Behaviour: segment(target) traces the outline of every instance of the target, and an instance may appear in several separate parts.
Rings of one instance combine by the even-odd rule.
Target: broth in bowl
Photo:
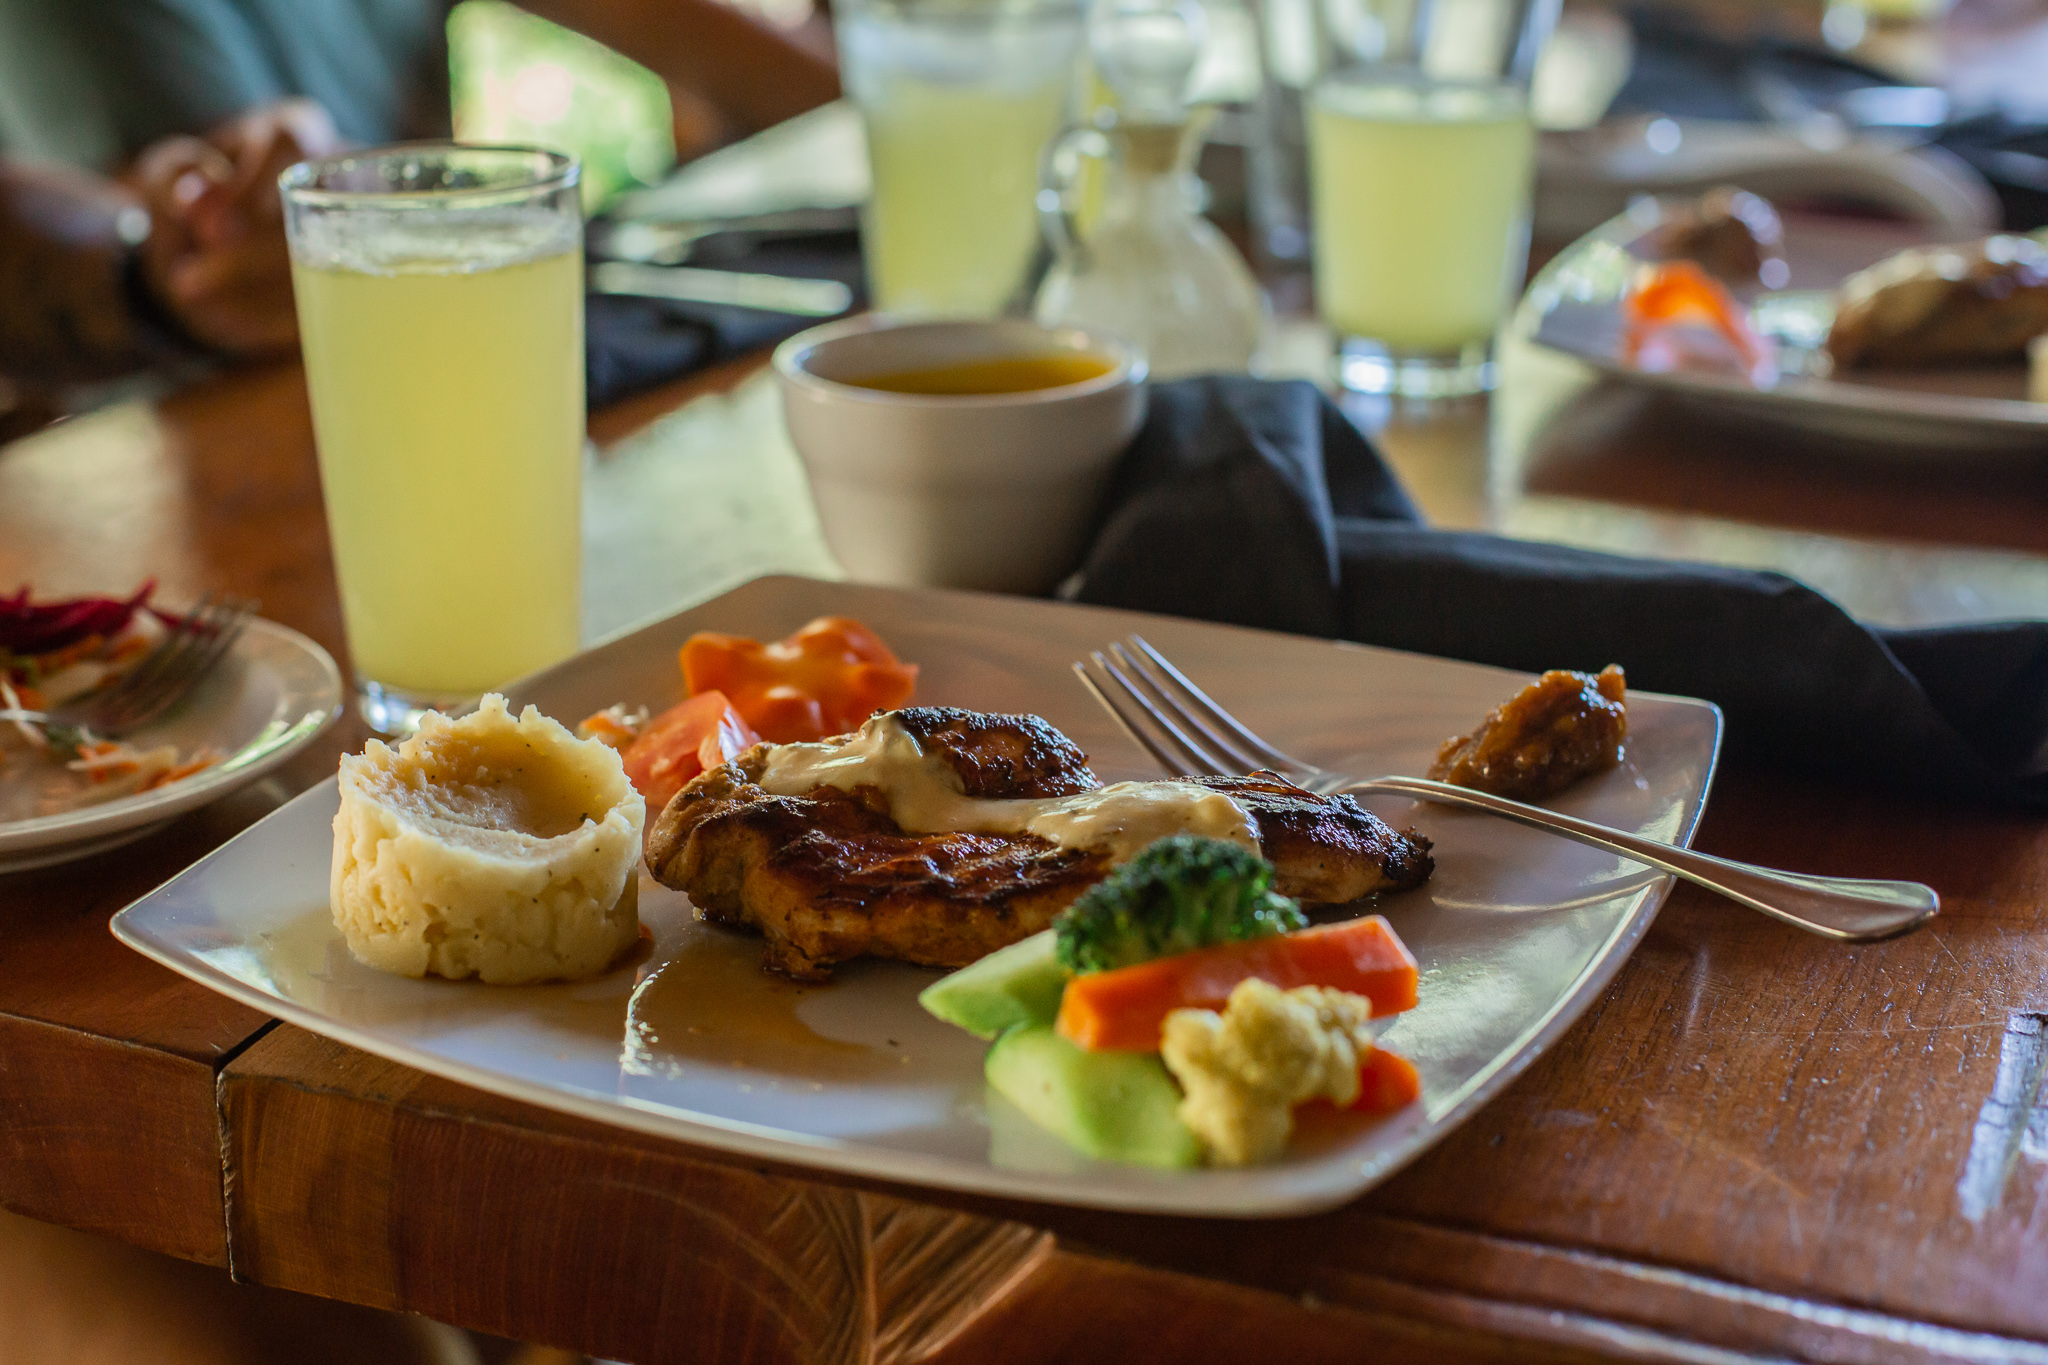
[[[1108,357],[1084,351],[1065,351],[991,358],[849,378],[843,381],[851,386],[894,393],[939,396],[975,396],[1020,393],[1071,386],[1098,379],[1115,369],[1117,362]]]

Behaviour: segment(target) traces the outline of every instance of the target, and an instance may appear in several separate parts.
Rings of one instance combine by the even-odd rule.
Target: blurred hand
[[[291,99],[253,109],[218,126],[203,138],[180,136],[154,143],[137,158],[126,179],[151,213],[151,234],[139,251],[143,280],[158,301],[192,338],[233,355],[254,355],[291,349],[297,337],[282,208],[275,182],[282,171],[297,161],[331,154],[343,145],[327,112],[313,100]]]

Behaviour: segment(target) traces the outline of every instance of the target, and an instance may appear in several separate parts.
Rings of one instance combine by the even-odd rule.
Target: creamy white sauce
[[[806,743],[771,747],[759,786],[776,795],[803,795],[825,785],[849,792],[868,787],[882,794],[895,823],[908,833],[1030,833],[1066,849],[1105,849],[1117,862],[1126,860],[1157,839],[1184,832],[1224,840],[1258,851],[1255,828],[1246,812],[1225,794],[1183,781],[1120,782],[1071,796],[1040,799],[989,800],[967,797],[960,779],[937,750],[927,751],[891,714],[876,715],[846,744]]]

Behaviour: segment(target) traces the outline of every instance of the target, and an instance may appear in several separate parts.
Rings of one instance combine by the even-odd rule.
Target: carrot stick
[[[1165,1015],[1178,1008],[1222,1009],[1236,984],[1255,976],[1283,989],[1306,985],[1332,987],[1368,997],[1376,1015],[1400,1012],[1416,1004],[1417,970],[1413,957],[1381,915],[1194,951],[1108,971],[1077,976],[1066,984],[1056,1022],[1057,1033],[1091,1050],[1158,1051]]]
[[[1359,1098],[1351,1106],[1352,1111],[1375,1115],[1390,1114],[1414,1101],[1421,1094],[1421,1081],[1416,1066],[1405,1058],[1376,1046],[1361,1063]]]
[[[1369,1050],[1361,1060],[1359,1077],[1360,1087],[1357,1098],[1342,1111],[1377,1118],[1396,1112],[1418,1098],[1421,1092],[1421,1078],[1414,1064],[1398,1054],[1376,1047]],[[1334,1115],[1340,1111],[1329,1098],[1317,1097],[1298,1106],[1298,1114],[1320,1113]]]

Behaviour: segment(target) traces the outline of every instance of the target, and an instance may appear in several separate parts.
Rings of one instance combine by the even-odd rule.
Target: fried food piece
[[[2021,358],[2031,338],[2048,333],[2048,246],[2028,236],[1998,235],[1973,244],[1917,248],[1902,252],[1850,277],[1839,289],[1837,310],[1826,347],[1837,369],[1942,365]]]
[[[1048,927],[1055,916],[1115,865],[1104,849],[1062,847],[1030,833],[907,833],[886,814],[887,800],[875,789],[819,787],[803,795],[773,795],[760,785],[771,747],[763,745],[688,785],[661,815],[647,841],[648,864],[659,882],[687,893],[704,919],[757,928],[767,940],[764,964],[799,979],[825,979],[836,962],[869,954],[937,966],[960,966]],[[1418,884],[1434,870],[1427,839],[1391,829],[1348,797],[1320,798],[1269,772],[1246,777],[1202,779],[1197,785],[1229,795],[1255,826],[1281,893],[1313,901],[1341,902]],[[1080,750],[1038,717],[989,715],[941,708],[912,708],[893,714],[927,749],[939,752],[973,799],[995,801],[1068,797],[1099,787]]]
[[[1723,282],[1740,287],[1761,285],[1771,289],[1782,288],[1790,277],[1784,257],[1783,225],[1773,205],[1758,195],[1732,186],[1720,186],[1706,192],[1691,204],[1673,211],[1652,233],[1650,245],[1660,259],[1693,260]]]
[[[1609,665],[1598,675],[1552,669],[1490,713],[1473,733],[1446,740],[1428,774],[1430,778],[1521,800],[1533,800],[1555,793],[1582,777],[1618,766],[1624,754],[1627,725],[1625,676],[1619,665]]]

